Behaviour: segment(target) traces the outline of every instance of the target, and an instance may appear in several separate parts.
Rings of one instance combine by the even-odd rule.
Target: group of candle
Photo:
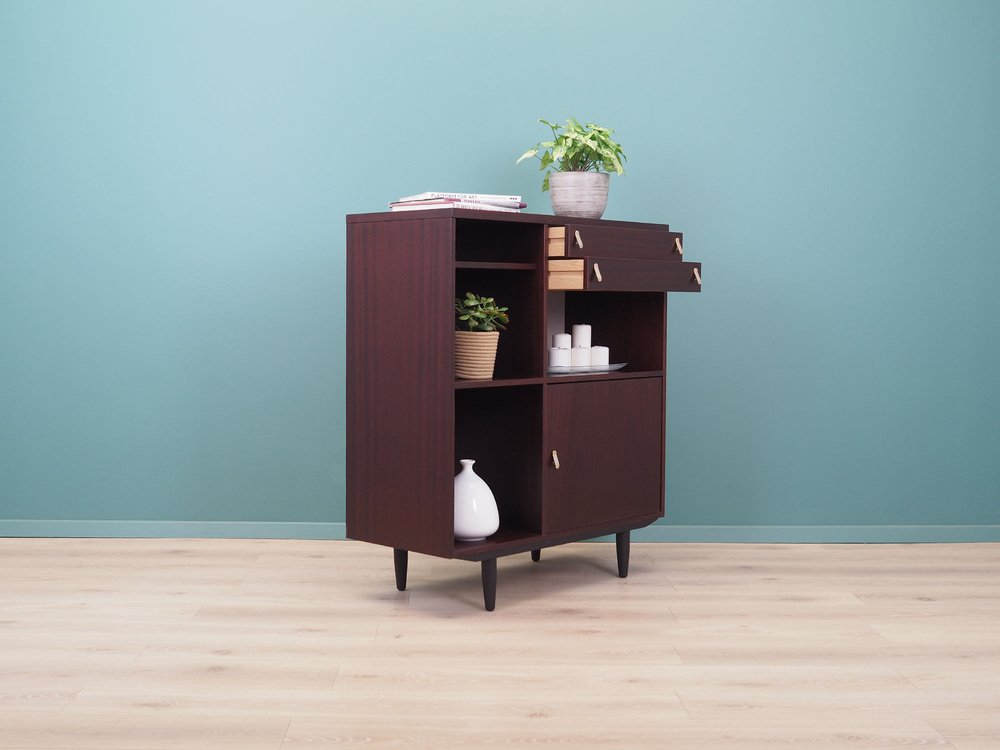
[[[558,333],[553,335],[553,345],[550,349],[549,358],[549,368],[566,367],[609,366],[610,358],[609,348],[605,346],[591,346],[591,326],[587,324],[572,325],[572,335],[565,333]]]

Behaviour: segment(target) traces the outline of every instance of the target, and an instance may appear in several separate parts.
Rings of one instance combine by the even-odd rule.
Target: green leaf
[[[455,303],[457,320],[455,325],[461,329],[463,322],[470,331],[494,331],[498,329],[505,330],[503,324],[510,321],[506,313],[508,307],[499,307],[493,297],[480,296],[467,291],[465,299],[456,298]]]
[[[523,154],[517,159],[516,164],[518,164],[522,161],[528,158],[534,157],[538,152],[538,148],[533,148],[535,149],[530,149]]]
[[[626,159],[620,145],[612,139],[613,130],[593,123],[582,125],[575,117],[569,117],[564,126],[540,118],[538,122],[551,128],[553,140],[541,142],[522,156],[517,162],[534,155],[540,162],[539,169],[545,172],[542,184],[543,193],[550,189],[550,168],[556,171],[598,171],[610,173],[624,174],[623,163]]]

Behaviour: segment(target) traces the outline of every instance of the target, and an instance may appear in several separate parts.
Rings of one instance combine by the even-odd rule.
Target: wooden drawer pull
[[[683,256],[683,247],[681,242],[680,237],[675,237],[675,249],[679,255]]]
[[[700,272],[698,268],[694,266],[693,271],[694,278],[700,287],[702,283]]]
[[[583,249],[584,245],[582,237],[579,230],[575,230],[574,235],[575,233],[575,238],[577,246],[581,249]]]
[[[598,282],[602,282],[603,280],[601,272],[598,263],[595,262],[593,265],[593,270],[595,275]]]
[[[552,450],[552,458],[555,469],[559,470],[560,464],[558,454],[556,450]]]

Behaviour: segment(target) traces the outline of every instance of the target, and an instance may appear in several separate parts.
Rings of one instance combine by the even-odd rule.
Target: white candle
[[[571,350],[572,354],[572,367],[578,367],[589,366],[591,359],[591,352],[590,347],[575,347]]]
[[[553,335],[553,348],[559,348],[570,349],[572,346],[572,339],[570,334],[564,333],[558,333]]]
[[[591,357],[590,364],[593,366],[608,366],[610,363],[610,359],[609,348],[605,346],[593,346],[591,349]]]
[[[591,346],[591,326],[587,324],[578,324],[572,326],[572,344],[573,348],[581,347],[588,348]]]
[[[549,349],[549,363],[550,367],[567,367],[571,366],[571,350],[568,348],[562,348],[554,347]]]

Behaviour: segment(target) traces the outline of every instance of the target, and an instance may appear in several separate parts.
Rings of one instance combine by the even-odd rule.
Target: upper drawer
[[[570,257],[582,257],[593,256],[676,261],[682,260],[683,250],[683,234],[659,229],[645,229],[567,224],[565,230],[565,256]]]
[[[701,263],[616,258],[612,257],[588,257],[571,259],[549,259],[548,264],[548,290],[630,291],[673,292],[682,291],[701,292]]]

